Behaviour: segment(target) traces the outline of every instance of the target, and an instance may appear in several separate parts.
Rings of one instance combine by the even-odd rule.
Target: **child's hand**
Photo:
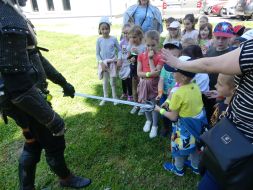
[[[159,100],[160,100],[162,96],[162,94],[158,94],[158,96],[154,99]]]
[[[155,107],[154,111],[159,112],[160,112],[160,108],[161,109],[158,105],[155,105]]]
[[[106,62],[107,64],[107,62],[102,61],[104,62],[100,63],[101,65],[102,71],[107,71],[108,69]]]
[[[163,108],[167,109],[168,111],[169,106],[167,102],[166,101],[160,106]]]
[[[121,67],[122,65],[122,60],[119,59],[117,62],[117,67]]]
[[[152,51],[151,49],[148,53],[148,55],[149,59],[153,59],[154,53],[153,49]]]

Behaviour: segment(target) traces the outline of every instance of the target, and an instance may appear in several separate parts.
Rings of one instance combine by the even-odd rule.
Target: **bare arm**
[[[146,73],[148,72],[144,72],[143,73],[142,68],[141,62],[138,61],[137,64],[137,74],[138,76],[144,78],[142,77],[146,77]],[[155,77],[159,76],[160,72],[162,66],[161,65],[157,65],[154,71],[149,72],[150,76],[149,74],[149,77]]]
[[[165,111],[163,115],[172,121],[176,121],[178,118],[178,111],[174,111],[170,110],[172,111]],[[155,111],[160,112],[161,108],[160,107],[156,105],[155,110]]]
[[[167,50],[163,49],[162,52],[162,60],[167,64],[175,68],[192,72],[201,73],[221,73],[230,75],[234,75],[241,74],[241,72],[239,64],[239,57],[241,49],[239,48],[236,49],[220,56],[207,58],[203,58],[191,61],[184,62],[175,57]]]

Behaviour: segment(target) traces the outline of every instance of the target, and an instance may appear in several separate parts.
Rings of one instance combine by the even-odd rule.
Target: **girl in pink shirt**
[[[158,89],[159,75],[163,65],[163,63],[161,60],[161,56],[160,51],[158,51],[160,36],[158,32],[154,30],[151,30],[145,33],[145,35],[146,51],[138,56],[137,69],[137,74],[140,79],[137,90],[138,94],[138,102],[144,103],[146,101],[151,101],[155,102],[155,99],[158,94]],[[146,118],[147,119],[143,129],[144,132],[150,132],[149,137],[153,138],[157,136],[158,124],[158,113],[154,111],[150,112],[145,112]]]

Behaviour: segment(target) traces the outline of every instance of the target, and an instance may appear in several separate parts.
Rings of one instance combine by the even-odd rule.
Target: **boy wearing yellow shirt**
[[[197,152],[195,142],[195,138],[198,138],[201,132],[203,126],[207,124],[205,112],[203,109],[203,105],[201,92],[197,84],[193,83],[192,78],[196,75],[193,73],[174,69],[165,64],[165,69],[170,70],[168,71],[173,72],[175,80],[178,85],[177,89],[173,93],[169,102],[169,112],[158,106],[154,109],[159,112],[163,115],[168,118],[172,121],[176,121],[172,127],[171,146],[172,156],[174,160],[174,163],[167,162],[163,165],[165,169],[170,171],[179,176],[184,176],[184,163],[188,156],[191,162],[189,166],[195,174],[199,173],[198,171],[199,155]]]

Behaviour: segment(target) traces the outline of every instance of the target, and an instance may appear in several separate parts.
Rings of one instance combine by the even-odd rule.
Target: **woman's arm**
[[[241,74],[241,72],[239,64],[239,59],[241,48],[236,49],[220,56],[207,58],[203,58],[191,61],[182,61],[175,57],[167,50],[163,49],[162,52],[162,61],[165,61],[164,62],[172,67],[192,72],[201,73],[221,73],[230,75],[234,75]]]

